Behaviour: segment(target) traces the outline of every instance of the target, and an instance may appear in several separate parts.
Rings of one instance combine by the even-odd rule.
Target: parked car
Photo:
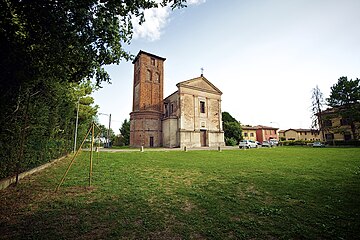
[[[315,142],[311,145],[314,147],[325,147],[325,145],[323,143],[319,142]]]
[[[239,148],[257,148],[258,144],[257,146],[256,142],[249,140],[241,140],[239,144]]]
[[[272,145],[273,146],[277,146],[278,144],[278,140],[276,139],[270,139],[269,141]]]
[[[263,141],[262,143],[262,147],[272,147],[272,143],[269,141]]]

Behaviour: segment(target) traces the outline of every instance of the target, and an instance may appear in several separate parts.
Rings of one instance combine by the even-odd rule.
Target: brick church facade
[[[134,67],[133,94],[133,107],[130,116],[130,146],[137,147],[143,146],[148,147],[211,147],[224,146],[224,133],[222,128],[221,109],[221,98],[222,92],[211,83],[202,75],[200,77],[177,83],[178,91],[163,99],[164,72],[164,62],[166,59],[141,50],[133,61]]]

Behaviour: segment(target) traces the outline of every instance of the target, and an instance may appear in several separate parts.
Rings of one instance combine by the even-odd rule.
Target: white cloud
[[[139,19],[135,18],[133,20],[134,32],[133,37],[135,39],[144,38],[150,41],[154,41],[159,40],[162,33],[162,29],[166,26],[169,21],[169,17],[171,12],[171,8],[167,6],[158,8],[148,9],[144,11],[145,22],[141,25],[138,25]],[[206,2],[206,0],[188,0],[187,3],[188,6],[193,5],[199,5]]]
[[[133,38],[136,39],[141,38],[145,38],[151,41],[154,41],[160,39],[162,29],[166,26],[171,9],[169,7],[165,7],[163,8],[149,9],[145,10],[144,14],[145,18],[145,22],[141,25],[138,24],[138,19],[137,19],[133,21],[134,29],[134,33]]]

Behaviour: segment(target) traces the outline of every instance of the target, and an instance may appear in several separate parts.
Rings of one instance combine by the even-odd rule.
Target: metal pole
[[[110,135],[110,131],[111,119],[111,114],[109,114],[109,127],[107,133],[107,146],[109,149],[110,145],[110,137],[109,139]]]
[[[92,167],[93,157],[93,153],[94,137],[94,130],[95,126],[93,122],[92,127],[92,138],[91,142],[90,157],[90,164],[89,179],[89,187],[91,187],[92,173]]]
[[[78,123],[79,107],[79,104],[80,96],[78,99],[77,109],[76,122],[75,130],[74,145],[74,149],[73,151],[75,154],[76,150],[77,139]]]

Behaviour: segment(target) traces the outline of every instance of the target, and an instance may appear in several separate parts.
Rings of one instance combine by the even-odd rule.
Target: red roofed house
[[[261,142],[265,141],[269,141],[271,139],[277,139],[278,141],[278,134],[277,132],[278,128],[271,127],[267,126],[259,125],[255,127],[257,128],[256,133],[257,141]]]

